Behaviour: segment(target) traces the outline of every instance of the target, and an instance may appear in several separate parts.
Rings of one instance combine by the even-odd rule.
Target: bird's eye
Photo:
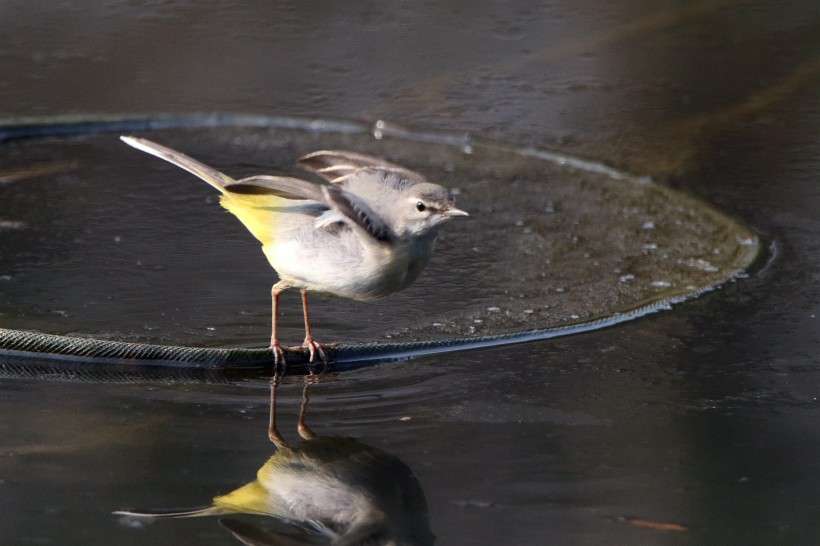
[[[417,211],[422,212],[426,210],[426,206],[422,201],[418,201],[416,204],[416,207]]]

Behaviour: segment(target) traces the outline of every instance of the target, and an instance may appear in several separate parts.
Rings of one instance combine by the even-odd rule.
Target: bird
[[[421,484],[411,469],[396,456],[350,437],[316,435],[305,422],[310,381],[305,381],[297,426],[301,441],[294,445],[289,444],[276,427],[276,402],[277,380],[271,380],[268,437],[277,450],[258,471],[256,479],[228,493],[214,497],[209,505],[183,509],[119,509],[113,513],[128,522],[162,519],[213,516],[221,517],[220,523],[244,543],[258,545],[295,545],[299,544],[424,546],[434,544],[435,537],[430,529],[428,504]],[[229,517],[236,514],[249,514],[270,516],[263,527]]]
[[[214,516],[221,517],[242,514],[252,514],[273,518],[266,523],[275,527],[266,532],[281,539],[253,544],[373,544],[412,545],[433,544],[434,536],[430,529],[428,507],[423,489],[411,469],[394,455],[349,437],[333,436],[314,436],[292,447],[278,449],[257,472],[256,479],[225,494],[214,497],[208,506],[165,509],[127,508],[112,512],[127,522]],[[281,537],[301,532],[304,537],[299,541],[287,542]]]
[[[385,160],[356,152],[337,150],[319,150],[300,156],[296,164],[324,179],[320,182],[285,176],[257,175],[237,180],[182,153],[144,138],[120,136],[126,144],[176,165],[208,183],[221,193],[220,204],[236,216],[262,245],[262,251],[280,279],[271,288],[272,307],[271,348],[275,365],[285,365],[285,355],[279,340],[277,320],[280,294],[288,288],[298,288],[301,293],[305,332],[302,348],[308,350],[311,367],[317,354],[326,365],[327,359],[323,346],[315,341],[311,332],[308,305],[308,292],[361,301],[377,300],[409,286],[418,278],[432,255],[439,231],[449,220],[470,215],[455,206],[453,193],[442,186],[430,182],[421,174]]]

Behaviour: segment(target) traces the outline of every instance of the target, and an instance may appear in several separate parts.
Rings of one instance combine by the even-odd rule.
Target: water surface
[[[642,2],[461,4],[340,7],[281,3],[147,3],[7,4],[2,9],[6,40],[0,56],[3,117],[86,113],[230,111],[323,118],[388,119],[435,130],[476,133],[494,140],[561,149],[646,175],[714,205],[775,243],[774,261],[759,273],[668,311],[610,329],[542,343],[424,358],[329,376],[313,389],[310,422],[317,433],[351,436],[399,457],[415,472],[426,494],[439,544],[813,544],[820,531],[818,320],[819,305],[818,76],[820,7],[806,0],[777,3],[725,1],[649,6]],[[163,543],[237,544],[213,519],[164,521],[138,529],[121,524],[109,511],[126,506],[197,506],[250,480],[269,455],[266,381],[230,385],[90,384],[5,379],[0,385],[0,494],[2,542],[13,544]],[[253,295],[267,291],[266,263],[245,261],[234,282],[190,274],[184,285],[193,301],[230,290]],[[301,379],[291,379],[282,386],[281,428],[292,436],[300,399]],[[179,337],[207,335],[206,324],[181,320],[174,310],[165,325]],[[164,252],[142,256],[146,268],[133,271],[135,282],[167,274],[155,266],[172,259]],[[30,218],[49,218],[49,202],[29,202]],[[629,518],[680,525],[687,530],[635,526]],[[114,244],[99,270],[110,270],[122,256]],[[249,297],[252,316],[265,314],[267,302]],[[138,208],[131,207],[116,218],[135,225]],[[396,317],[400,300],[385,301],[384,315]],[[83,218],[83,201],[59,204]],[[239,231],[225,239],[256,249]],[[123,322],[151,324],[157,319],[124,315]],[[71,332],[71,317],[47,317]],[[67,237],[71,230],[55,224],[54,237]],[[258,339],[256,327],[236,343]],[[325,327],[339,328],[327,314]]]

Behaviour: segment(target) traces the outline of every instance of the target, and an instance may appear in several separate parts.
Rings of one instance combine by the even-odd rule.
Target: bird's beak
[[[443,211],[444,216],[450,217],[463,216],[468,217],[469,215],[467,212],[454,207],[450,207]]]

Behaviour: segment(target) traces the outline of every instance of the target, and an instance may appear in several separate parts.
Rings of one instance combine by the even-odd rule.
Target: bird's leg
[[[327,363],[327,359],[324,351],[321,345],[314,341],[310,330],[308,304],[307,299],[307,291],[303,288],[301,292],[302,301],[305,326],[305,339],[302,347],[308,349],[310,353],[309,361],[311,365],[314,361],[317,353],[326,367]]]
[[[315,380],[309,376],[305,376],[304,385],[302,395],[302,400],[297,425],[297,429],[301,437],[306,440],[309,440],[315,437],[315,435],[305,422],[305,416],[309,400],[308,390],[309,386]]]
[[[276,392],[279,385],[279,379],[278,375],[274,375],[271,379],[270,386],[270,405],[269,422],[268,435],[271,442],[280,450],[288,449],[289,446],[279,432],[276,423]]]
[[[272,350],[274,358],[274,364],[277,368],[276,373],[280,364],[285,366],[285,356],[278,339],[278,301],[282,292],[290,286],[284,281],[280,281],[272,286],[271,294],[272,296],[272,332],[270,349]]]

